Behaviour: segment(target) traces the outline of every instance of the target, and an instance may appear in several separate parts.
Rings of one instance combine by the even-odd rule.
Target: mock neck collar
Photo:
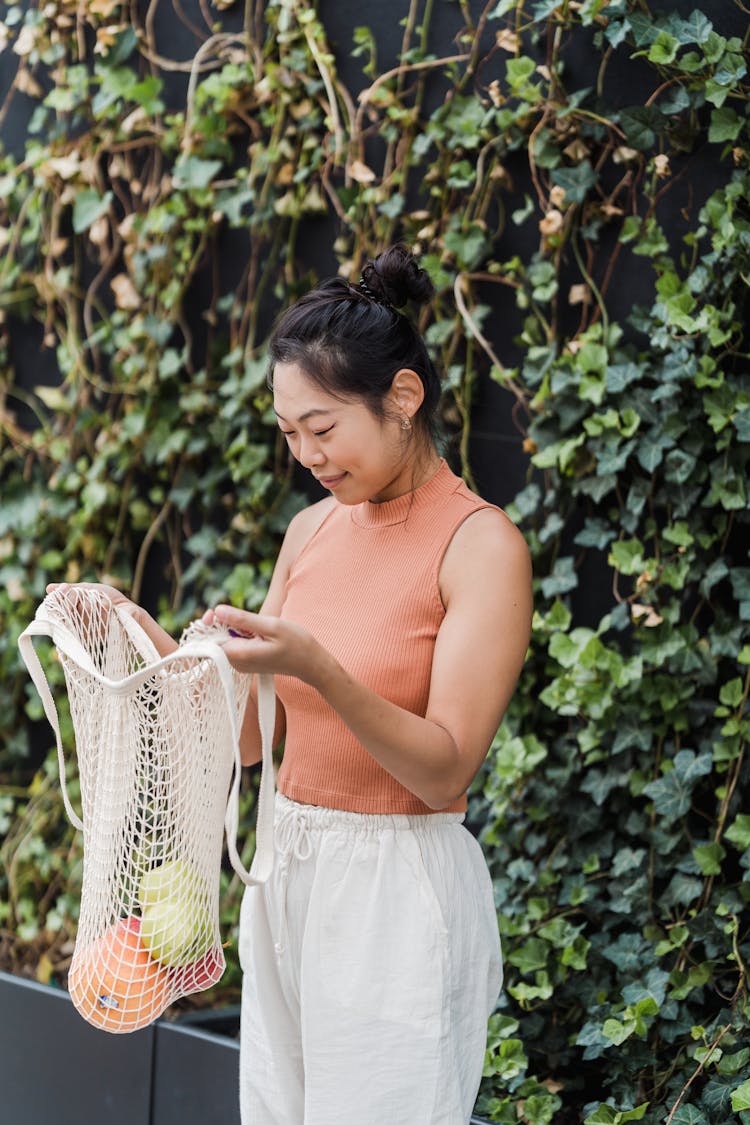
[[[351,520],[358,526],[368,528],[378,528],[405,522],[411,513],[418,509],[430,504],[452,490],[455,478],[445,460],[440,457],[440,464],[431,477],[421,485],[393,499],[380,502],[368,501],[351,507]]]

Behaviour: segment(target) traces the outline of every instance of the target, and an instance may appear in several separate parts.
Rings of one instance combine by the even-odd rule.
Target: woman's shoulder
[[[444,594],[459,586],[472,585],[482,590],[487,582],[501,574],[505,582],[519,583],[525,586],[531,579],[531,565],[529,549],[522,533],[502,509],[492,506],[483,506],[470,513],[457,528],[445,553],[440,572],[440,584]]]
[[[521,532],[513,521],[503,509],[488,502],[483,502],[482,506],[477,508],[473,513],[464,520],[458,531],[469,535],[495,537],[507,542],[525,546],[525,540]]]
[[[457,506],[464,505],[464,511],[458,510],[458,521],[450,541],[461,544],[463,541],[481,549],[484,543],[491,552],[498,547],[504,547],[509,550],[517,549],[523,553],[526,549],[525,539],[517,527],[503,509],[472,491],[462,478],[456,476],[454,492]]]
[[[292,519],[289,524],[285,535],[284,544],[285,551],[293,561],[316,532],[330,513],[338,505],[334,497],[327,497],[299,511]]]
[[[303,509],[293,517],[287,528],[262,612],[276,615],[280,613],[284,598],[284,590],[292,568],[301,552],[321,525],[336,503],[334,498],[328,497]]]

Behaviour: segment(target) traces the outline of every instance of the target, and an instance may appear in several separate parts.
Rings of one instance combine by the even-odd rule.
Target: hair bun
[[[420,267],[416,258],[406,245],[399,243],[388,248],[374,259],[368,260],[362,271],[362,280],[374,299],[399,309],[410,301],[419,306],[430,300],[434,293],[434,288],[428,274]]]

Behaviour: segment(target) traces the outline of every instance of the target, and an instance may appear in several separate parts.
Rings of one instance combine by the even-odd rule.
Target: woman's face
[[[292,454],[341,504],[354,505],[368,500],[384,501],[408,492],[412,486],[412,441],[405,440],[396,402],[385,418],[377,418],[361,400],[334,397],[316,385],[296,363],[276,363],[273,374],[274,409]]]

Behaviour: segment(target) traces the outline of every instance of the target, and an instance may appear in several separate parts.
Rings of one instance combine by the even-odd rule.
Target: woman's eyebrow
[[[303,422],[311,417],[331,413],[330,409],[322,408],[314,408],[309,410],[299,417],[298,422]],[[287,419],[278,412],[274,406],[274,412],[279,420],[287,422]]]

